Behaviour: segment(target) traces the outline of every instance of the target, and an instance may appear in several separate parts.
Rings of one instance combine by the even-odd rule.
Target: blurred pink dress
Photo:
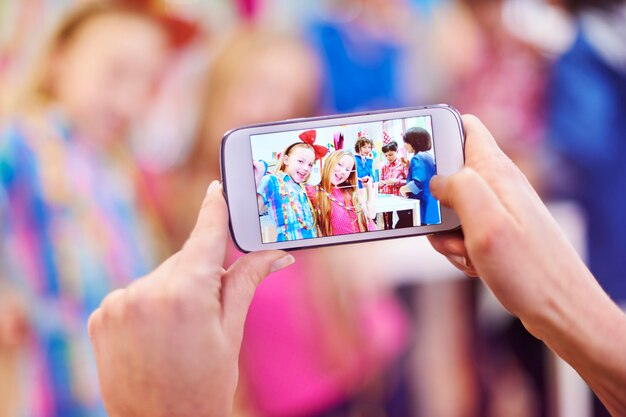
[[[251,402],[256,411],[262,416],[284,416],[307,415],[323,411],[349,399],[367,377],[381,376],[385,369],[396,360],[405,347],[408,322],[405,314],[393,296],[387,295],[362,301],[355,305],[356,329],[349,329],[358,333],[363,343],[346,345],[341,351],[333,351],[334,360],[330,361],[324,347],[328,340],[333,337],[334,318],[321,309],[324,300],[317,300],[317,306],[310,292],[311,281],[321,277],[316,276],[311,252],[299,252],[294,254],[298,262],[285,270],[273,274],[262,283],[256,293],[247,318],[240,362]]]

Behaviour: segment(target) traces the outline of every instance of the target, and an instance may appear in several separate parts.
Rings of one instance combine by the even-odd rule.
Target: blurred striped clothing
[[[15,121],[0,130],[0,280],[23,296],[28,304],[33,337],[24,356],[22,385],[23,415],[31,417],[106,416],[99,398],[96,373],[86,327],[88,317],[109,291],[129,283],[130,279],[146,273],[155,263],[155,249],[148,226],[141,215],[135,191],[134,170],[129,158],[106,156],[77,138],[59,115],[51,113],[44,117]]]

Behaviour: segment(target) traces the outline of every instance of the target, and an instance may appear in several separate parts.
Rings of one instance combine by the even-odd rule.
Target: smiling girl
[[[357,190],[357,179],[354,156],[348,151],[343,150],[331,153],[323,164],[321,182],[313,199],[318,207],[318,219],[320,233],[324,236],[328,236],[377,230],[372,218],[376,215],[375,206],[375,199],[371,181],[364,183],[368,197],[364,205]]]
[[[266,175],[261,178],[257,177],[257,194],[260,213],[268,210],[277,231],[277,241],[283,241],[317,237],[315,213],[307,195],[305,183],[310,174],[316,159],[313,146],[302,142],[296,142],[287,147],[280,158],[274,174]]]
[[[110,291],[128,284],[132,278],[150,271],[158,261],[159,227],[149,204],[143,197],[139,170],[130,152],[127,140],[135,122],[142,117],[161,81],[161,73],[169,56],[170,38],[160,18],[134,6],[113,2],[85,2],[65,16],[51,35],[13,113],[0,128],[0,287],[0,316],[5,317],[7,304],[3,299],[11,291],[22,303],[14,303],[8,315],[19,315],[12,320],[22,343],[17,365],[22,376],[7,382],[7,374],[0,371],[0,387],[20,387],[14,398],[16,414],[34,417],[67,416],[107,416],[99,399],[97,378],[87,332],[87,319]],[[7,403],[0,398],[0,409]]]

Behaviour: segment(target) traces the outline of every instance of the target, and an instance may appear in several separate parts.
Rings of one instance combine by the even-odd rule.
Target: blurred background
[[[626,305],[626,77],[626,6],[622,0],[133,0],[116,1],[58,0],[0,0],[0,417],[104,416],[85,323],[107,292],[130,283],[179,247],[189,233],[208,182],[219,177],[219,142],[224,131],[240,125],[298,117],[445,102],[479,116],[540,193],[604,288],[620,305]],[[297,264],[265,281],[258,290],[247,322],[241,357],[241,374],[234,415],[279,417],[348,416],[510,417],[607,415],[575,372],[558,360],[497,303],[481,283],[458,274],[422,237],[296,252]],[[232,246],[229,261],[241,256]]]

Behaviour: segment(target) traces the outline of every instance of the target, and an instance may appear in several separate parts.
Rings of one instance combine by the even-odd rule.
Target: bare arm
[[[373,185],[371,180],[364,183],[367,192],[366,211],[366,216],[371,219],[375,219],[376,215],[376,197]]]
[[[266,167],[264,163],[260,161],[254,161],[253,165],[253,169],[255,178],[255,183],[257,190],[262,181],[266,171]],[[257,199],[258,209],[261,214],[268,208],[262,195],[257,192]]]
[[[617,416],[626,416],[626,317],[604,292],[577,254],[524,176],[499,148],[485,126],[474,116],[463,116],[466,133],[466,167],[458,173],[447,178],[435,177],[430,185],[432,193],[445,205],[451,207],[459,214],[464,232],[430,237],[431,244],[455,265],[469,275],[480,276],[506,308],[521,319],[527,329],[577,370],[611,412]]]
[[[267,208],[267,206],[266,206],[263,198],[261,195],[257,194],[257,199],[258,209],[260,213],[264,213]]]

